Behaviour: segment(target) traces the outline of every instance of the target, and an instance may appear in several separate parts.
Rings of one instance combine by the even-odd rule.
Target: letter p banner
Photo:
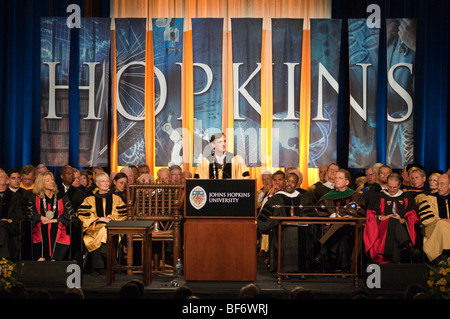
[[[376,264],[371,264],[367,266],[366,271],[368,273],[372,273],[367,277],[366,282],[366,286],[370,289],[377,288],[381,288],[381,273],[380,266]]]

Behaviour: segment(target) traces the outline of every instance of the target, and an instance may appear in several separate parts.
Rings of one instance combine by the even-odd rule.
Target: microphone
[[[215,152],[215,148],[212,148],[211,151],[211,155],[213,158],[213,175],[214,173],[213,179],[217,179],[216,170],[216,163]]]
[[[343,207],[345,208],[343,209],[359,209],[360,207],[361,206],[356,203],[352,202],[351,202]]]

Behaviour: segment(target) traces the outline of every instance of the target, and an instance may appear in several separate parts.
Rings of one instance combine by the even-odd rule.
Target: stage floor
[[[327,277],[308,277],[304,278],[292,277],[282,280],[281,286],[277,286],[277,278],[273,277],[264,263],[262,257],[258,257],[257,277],[254,283],[260,287],[263,297],[269,299],[289,299],[289,291],[298,285],[308,288],[313,292],[315,299],[350,299],[349,295],[359,289],[364,289],[364,279],[359,277],[357,286],[352,277],[333,276]],[[144,299],[173,299],[174,292],[177,287],[183,285],[190,287],[196,297],[202,299],[238,299],[240,288],[250,282],[208,281],[186,281],[182,278],[168,275],[152,274],[152,283],[144,288]],[[136,274],[130,276],[123,272],[117,272],[115,276],[115,282],[111,285],[107,285],[106,274],[95,276],[88,274],[83,274],[82,287],[86,299],[119,299],[119,292],[122,285],[132,279],[142,279],[142,275]],[[365,289],[369,294],[370,299],[381,297],[389,299],[396,299],[403,298],[404,288],[386,290],[376,289]],[[38,288],[43,288],[49,290],[54,298],[58,299],[66,287],[27,287],[31,291]]]

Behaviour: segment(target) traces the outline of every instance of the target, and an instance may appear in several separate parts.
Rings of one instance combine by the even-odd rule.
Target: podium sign
[[[185,218],[201,218],[222,217],[245,218],[256,218],[256,180],[252,179],[240,180],[225,180],[203,179],[188,179],[186,182],[185,192],[186,196],[185,201]]]
[[[257,258],[256,239],[257,235],[256,226],[256,180],[212,180],[193,179],[185,181],[184,234],[184,280],[189,281],[256,281],[256,266]]]

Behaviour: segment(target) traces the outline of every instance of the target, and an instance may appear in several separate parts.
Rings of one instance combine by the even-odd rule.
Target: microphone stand
[[[309,208],[313,208],[318,209],[316,208],[323,209],[332,208],[336,209],[336,214],[339,215],[339,210],[342,209],[352,209],[357,210],[362,207],[361,206],[353,202],[343,206],[339,206],[331,205],[333,206],[321,205],[297,205],[299,206],[293,205],[280,205],[276,204],[271,206],[273,208],[297,208],[302,209]],[[350,213],[350,215],[354,216],[358,216],[355,212],[354,214]]]
[[[211,151],[211,155],[213,158],[213,179],[217,179],[216,169],[216,165],[215,150],[213,147]]]

